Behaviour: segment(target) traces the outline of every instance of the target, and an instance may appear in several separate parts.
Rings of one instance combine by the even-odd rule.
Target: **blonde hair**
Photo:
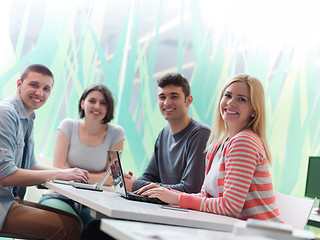
[[[221,93],[219,101],[215,113],[214,121],[211,133],[207,143],[206,151],[211,150],[214,145],[218,142],[221,137],[226,138],[228,134],[228,128],[221,116],[220,111],[220,102],[224,95],[225,91],[232,83],[237,82],[242,82],[247,84],[249,88],[250,94],[250,100],[255,113],[254,116],[247,126],[250,128],[260,137],[262,142],[265,149],[267,159],[270,164],[272,161],[271,155],[266,136],[266,119],[265,100],[263,87],[261,83],[258,79],[251,76],[247,74],[240,74],[233,77],[227,81]]]

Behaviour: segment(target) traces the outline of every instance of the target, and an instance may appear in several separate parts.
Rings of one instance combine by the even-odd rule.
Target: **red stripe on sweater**
[[[266,220],[271,219],[277,216],[279,216],[279,211],[277,210],[273,210],[275,211],[271,211],[257,214],[253,215],[240,218],[238,219],[245,220],[246,220],[250,218],[258,219],[262,220]]]
[[[244,208],[246,209],[259,206],[264,205],[269,205],[274,203],[275,202],[275,198],[273,195],[273,197],[258,199],[253,199],[246,201],[245,206]]]

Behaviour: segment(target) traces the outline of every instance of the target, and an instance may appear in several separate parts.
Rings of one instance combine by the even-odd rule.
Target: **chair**
[[[21,235],[17,234],[9,233],[0,232],[0,240],[2,237],[7,238],[17,239],[32,240],[41,240],[37,238],[33,238],[29,236]],[[20,190],[19,191],[18,195],[23,199],[24,196],[26,191],[26,187],[22,187],[18,189]]]
[[[8,233],[0,232],[0,240],[2,237],[7,238],[17,239],[30,240],[41,240],[39,239],[30,237],[30,236],[21,235],[17,234]],[[18,195],[19,195],[21,199],[24,199],[24,197],[26,193],[26,187],[21,187],[20,186]],[[44,162],[49,162],[50,160],[51,159],[41,157],[37,157],[38,161]],[[40,187],[39,187],[40,189],[42,188]]]
[[[278,206],[280,214],[280,218],[284,221],[284,223],[291,225],[295,228],[304,230],[314,205],[316,201],[316,198],[312,200],[313,199],[300,198],[284,194],[278,192],[274,192],[275,194],[277,206]]]
[[[33,238],[29,236],[20,235],[18,234],[6,233],[0,232],[0,240],[2,237],[7,238],[17,239],[30,240],[38,240],[37,238]]]

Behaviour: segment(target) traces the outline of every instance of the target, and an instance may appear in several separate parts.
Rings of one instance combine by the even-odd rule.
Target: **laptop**
[[[111,157],[111,163],[110,167],[112,174],[114,187],[116,192],[121,195],[121,197],[131,200],[146,202],[150,203],[163,204],[168,204],[164,202],[157,198],[150,198],[146,196],[135,194],[131,192],[127,192],[125,185],[125,183],[122,169],[120,159],[119,152],[117,151],[108,151],[108,156]]]
[[[110,166],[109,168],[105,174],[104,176],[99,183],[84,183],[73,181],[57,180],[53,180],[54,183],[57,183],[70,185],[76,188],[88,190],[101,191],[103,191],[102,187],[104,183],[110,174],[111,172]]]

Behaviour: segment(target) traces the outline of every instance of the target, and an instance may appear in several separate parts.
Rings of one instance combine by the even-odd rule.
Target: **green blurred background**
[[[193,118],[212,125],[213,114],[222,85],[230,77],[239,73],[248,73],[260,79],[265,87],[267,110],[267,133],[273,159],[271,169],[275,189],[281,192],[298,196],[304,195],[308,156],[320,154],[319,120],[320,116],[320,31],[317,1],[270,1],[160,0],[9,0],[0,2],[0,99],[10,96],[16,91],[16,83],[22,69],[28,64],[39,63],[47,65],[55,74],[55,84],[51,95],[45,106],[37,111],[35,126],[36,155],[52,158],[57,128],[62,119],[67,117],[78,118],[77,108],[79,96],[87,85],[98,82],[103,83],[111,89],[116,100],[116,114],[113,123],[122,125],[127,133],[123,156],[123,163],[126,170],[132,170],[137,176],[142,173],[153,151],[154,143],[159,131],[166,123],[159,111],[157,104],[157,87],[156,80],[168,72],[180,72],[190,80],[194,101],[189,111]]]

